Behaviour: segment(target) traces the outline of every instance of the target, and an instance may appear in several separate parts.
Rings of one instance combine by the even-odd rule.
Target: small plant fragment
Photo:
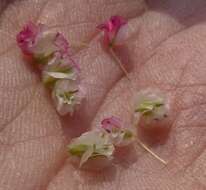
[[[168,116],[168,112],[169,108],[167,100],[164,94],[160,91],[156,89],[145,89],[147,90],[140,91],[138,95],[137,96],[137,102],[136,106],[135,111],[136,114],[140,114],[140,117],[144,117],[146,119],[146,123],[150,123],[152,120],[156,120],[158,121],[163,119]]]
[[[119,147],[123,146],[127,146],[127,145],[132,143],[134,140],[135,135],[134,130],[133,130],[127,126],[125,126],[123,122],[122,122],[120,118],[114,116],[110,116],[112,117],[105,118],[101,123],[103,129],[108,133],[110,137],[112,142],[113,142],[114,146],[119,146]]]
[[[112,159],[114,148],[113,144],[112,144],[108,134],[103,131],[99,130],[93,130],[91,131],[83,133],[80,137],[79,137],[72,140],[68,147],[68,151],[70,155],[76,157],[80,158],[80,167],[85,163],[89,160],[87,159],[98,157],[100,156],[105,157],[109,159]]]
[[[68,113],[72,115],[74,111],[84,97],[85,94],[82,89],[80,82],[79,75],[80,69],[77,63],[73,59],[71,53],[71,49],[67,40],[61,33],[57,32],[50,32],[46,26],[42,24],[35,24],[29,21],[17,35],[16,39],[19,47],[24,55],[32,59],[32,60],[38,67],[42,73],[42,82],[48,87],[52,90],[52,96],[56,106],[57,111],[60,115],[64,115]]]
[[[124,67],[121,61],[116,55],[113,48],[123,44],[125,40],[125,32],[127,29],[127,20],[120,16],[112,16],[111,18],[104,23],[97,26],[97,29],[101,30],[103,33],[103,41],[104,45],[109,51],[114,60],[115,60],[127,77],[129,79],[127,70]]]
[[[157,89],[149,89],[151,88],[144,90],[140,91],[137,95],[137,102],[135,106],[134,116],[135,120],[138,120],[135,122],[138,126],[141,120],[139,119],[143,118],[144,120],[144,125],[147,126],[147,125],[150,126],[149,124],[153,122],[151,121],[160,121],[166,117],[168,116],[169,107],[168,102],[165,95],[159,90]],[[164,164],[167,164],[167,162],[162,159],[148,148],[146,145],[139,140],[137,140],[140,145],[153,156],[157,159]]]

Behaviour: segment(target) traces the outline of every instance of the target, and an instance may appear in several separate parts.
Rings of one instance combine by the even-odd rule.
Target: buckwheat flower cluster
[[[121,147],[126,146],[130,144],[134,141],[135,133],[135,129],[134,131],[132,127],[125,126],[123,122],[118,117],[112,116],[102,120],[101,125],[97,128],[90,131],[84,133],[79,137],[76,138],[72,140],[68,147],[69,154],[74,157],[78,157],[80,160],[80,167],[84,164],[90,159],[94,159],[99,157],[103,157],[109,159],[107,160],[112,160],[114,151],[115,151],[115,147]]]
[[[42,81],[44,85],[52,89],[52,97],[56,106],[57,111],[60,115],[64,115],[69,113],[72,115],[76,108],[81,102],[84,97],[84,91],[81,85],[79,77],[80,69],[77,63],[73,60],[70,47],[68,42],[62,34],[58,32],[50,32],[46,26],[42,24],[35,24],[29,21],[24,27],[20,33],[16,36],[17,43],[23,54],[31,59],[38,67],[41,71],[42,75]]]
[[[76,157],[80,159],[80,167],[90,159],[94,159],[98,157],[105,157],[108,159],[112,159],[112,156],[114,151],[114,147],[110,138],[110,137],[105,131],[95,129],[97,130],[92,130],[88,132],[83,133],[81,136],[72,140],[68,147],[68,150],[71,156]]]
[[[135,112],[134,116],[136,117],[138,121],[142,118],[145,126],[149,125],[153,121],[160,121],[166,118],[167,118],[169,110],[170,109],[168,100],[165,95],[164,93],[157,89],[148,88],[139,92],[136,96]]]

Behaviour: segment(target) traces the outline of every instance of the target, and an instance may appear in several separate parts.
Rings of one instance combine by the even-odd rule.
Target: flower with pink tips
[[[111,18],[104,23],[97,26],[97,30],[98,29],[104,32],[104,42],[106,46],[112,47],[116,45],[121,41],[123,40],[123,36],[121,31],[123,28],[123,26],[127,24],[127,20],[120,16],[112,16]]]
[[[18,34],[16,38],[18,46],[19,46],[24,54],[29,55],[33,54],[33,50],[37,42],[38,38],[38,37],[43,31],[43,25],[41,24],[36,25],[32,22],[28,22],[24,27],[22,31]]]
[[[106,118],[102,120],[101,124],[101,128],[103,129],[109,134],[112,141],[115,146],[125,146],[133,142],[135,134],[134,129],[126,125],[122,122],[120,118],[113,116]]]

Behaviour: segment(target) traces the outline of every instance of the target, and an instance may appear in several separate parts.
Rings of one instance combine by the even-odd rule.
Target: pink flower
[[[118,129],[122,128],[122,122],[119,118],[112,116],[108,118],[104,118],[106,119],[102,120],[101,125],[102,123],[102,128],[106,130],[108,132],[110,132],[114,129]]]
[[[19,47],[20,47],[23,53],[27,55],[32,55],[33,51],[34,48],[37,42],[38,35],[42,32],[43,28],[43,25],[41,24],[35,25],[34,23],[30,22],[26,24],[21,32],[18,34],[17,35],[16,39]]]
[[[104,31],[104,40],[106,45],[110,47],[112,47],[115,43],[116,38],[119,31],[123,25],[127,24],[127,22],[123,17],[117,16],[112,16],[109,20],[104,23],[99,25],[98,27],[97,25],[97,28],[103,31]]]
[[[70,50],[69,44],[68,42],[62,34],[58,32],[56,35],[54,43],[58,50],[56,51],[59,52],[62,57],[68,55]]]

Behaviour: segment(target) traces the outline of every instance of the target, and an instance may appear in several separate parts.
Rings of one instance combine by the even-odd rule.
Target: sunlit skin
[[[0,7],[1,12],[0,19],[0,118],[0,189],[7,190],[93,190],[147,190],[172,190],[176,189],[193,190],[205,190],[205,100],[206,94],[205,63],[206,55],[205,30],[206,2],[202,0],[167,0],[145,1],[141,0],[113,1],[103,0],[99,1],[71,0],[49,0],[31,0],[27,1],[14,1],[4,9]],[[149,148],[168,162],[166,166],[159,162],[137,144],[123,151],[115,157],[114,163],[109,169],[99,173],[83,171],[72,165],[64,149],[72,138],[78,136],[90,128],[98,127],[104,117],[112,115],[118,116],[127,123],[132,124],[135,100],[134,93],[148,87],[152,87],[160,89],[167,94],[171,104],[171,113],[164,125],[167,129],[163,138],[161,131],[155,131],[155,135],[162,138],[155,140],[154,133],[150,134],[146,131],[139,136]],[[75,56],[81,66],[81,75],[84,79],[84,86],[87,90],[86,100],[72,117],[59,117],[47,91],[40,81],[40,73],[32,68],[23,58],[15,42],[15,37],[27,20],[44,23],[53,31],[60,32],[73,43],[78,42],[86,42],[89,46],[77,50]],[[113,15],[121,15],[128,20],[129,29],[127,42],[118,50],[117,55],[129,68],[128,70],[132,84],[125,78],[124,74],[104,49],[99,42],[100,34],[96,32],[96,26]]]

